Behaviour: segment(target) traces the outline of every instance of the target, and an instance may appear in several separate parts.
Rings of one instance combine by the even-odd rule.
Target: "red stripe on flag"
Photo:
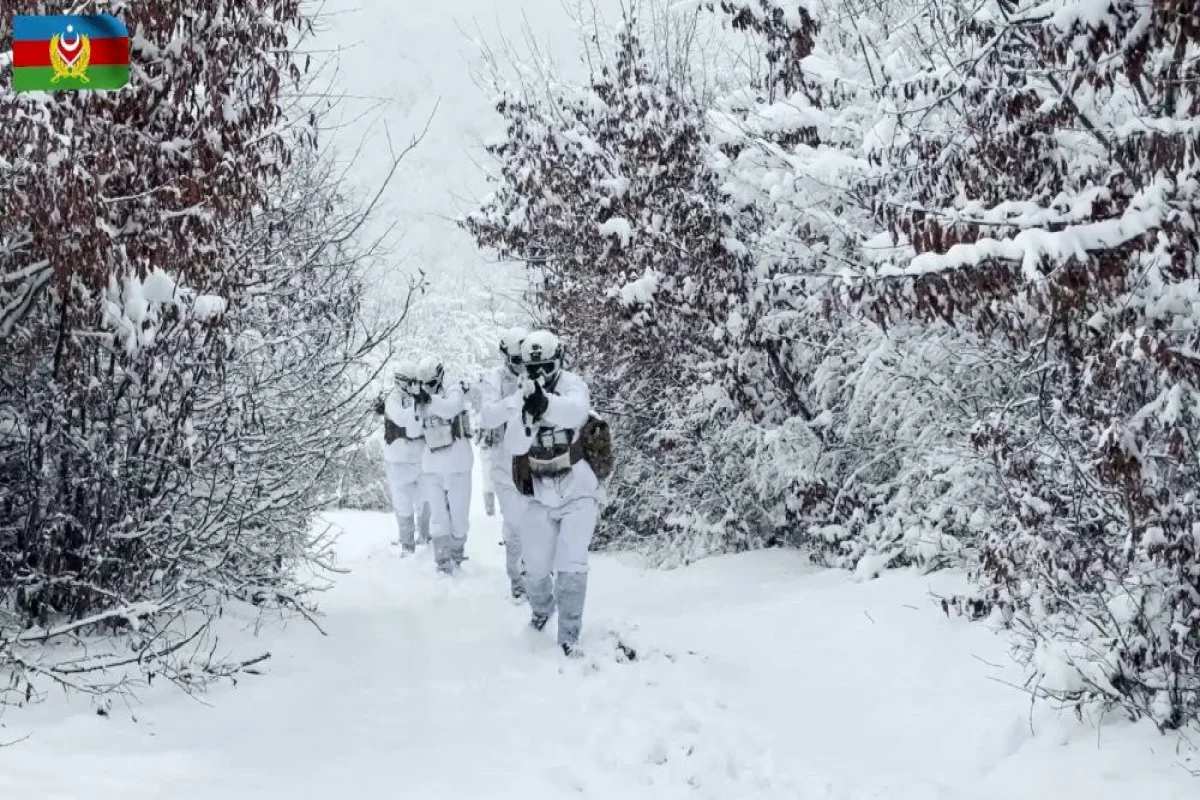
[[[91,51],[89,64],[98,66],[107,65],[127,65],[129,61],[129,41],[126,36],[100,39],[91,39]],[[13,55],[12,64],[13,68],[28,67],[50,67],[50,40],[42,41],[14,40],[13,45]]]

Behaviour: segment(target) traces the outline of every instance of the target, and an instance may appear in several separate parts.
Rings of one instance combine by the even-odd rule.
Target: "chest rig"
[[[400,439],[411,440],[421,438],[422,434],[420,430],[410,430],[404,426],[400,426],[387,415],[385,410],[384,419],[384,431],[385,443],[389,445],[395,441]],[[408,403],[401,402],[402,406],[408,406]]]
[[[469,439],[472,435],[467,411],[462,411],[450,421],[427,413],[422,414],[424,437],[428,448],[432,451],[442,450],[450,446],[460,439]]]
[[[529,465],[531,474],[538,477],[558,477],[571,471],[572,467],[584,458],[582,443],[577,440],[573,429],[557,429],[549,427],[542,427],[534,434],[534,440],[529,449],[528,454]]]

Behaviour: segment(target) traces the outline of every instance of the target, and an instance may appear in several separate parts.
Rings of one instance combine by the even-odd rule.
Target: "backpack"
[[[583,451],[583,456],[599,480],[603,481],[609,477],[613,470],[613,450],[610,430],[607,421],[594,412],[590,412],[588,420],[580,431],[580,439]]]

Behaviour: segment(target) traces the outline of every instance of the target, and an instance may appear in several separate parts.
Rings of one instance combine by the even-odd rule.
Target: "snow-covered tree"
[[[356,441],[370,409],[360,357],[387,337],[390,324],[363,321],[355,234],[365,210],[347,208],[315,153],[315,124],[307,109],[287,105],[287,92],[304,80],[294,46],[308,28],[299,2],[287,0],[156,2],[115,5],[132,31],[133,77],[121,91],[0,96],[0,444],[0,663],[35,683],[40,674],[81,688],[124,665],[191,684],[230,671],[213,652],[210,623],[231,598],[303,609],[297,574],[321,556],[321,543],[309,529],[338,460]],[[118,636],[79,650],[47,646],[106,633]],[[54,11],[33,2],[24,11]]]
[[[728,294],[748,273],[747,258],[708,165],[701,110],[653,73],[631,23],[618,36],[617,51],[586,87],[547,94],[521,89],[505,91],[497,109],[508,122],[507,138],[489,149],[501,164],[494,195],[463,223],[482,245],[534,266],[540,272],[534,299],[548,323],[569,342],[573,362],[591,378],[600,411],[609,411],[630,446],[623,450],[610,517],[633,533],[659,531],[665,513],[659,505],[639,502],[668,476],[677,481],[675,444],[661,429],[673,409],[681,408],[721,361]]]
[[[1197,214],[1200,93],[1200,6],[1196,2],[993,2],[960,16],[960,51],[972,56],[903,95],[895,94],[899,134],[881,197],[881,216],[895,234],[896,256],[880,266],[870,302],[882,318],[915,313],[925,319],[955,321],[1006,347],[1010,356],[1013,395],[982,418],[972,433],[978,449],[993,459],[1003,480],[1012,522],[994,527],[981,560],[988,598],[1017,628],[1040,690],[1062,698],[1110,700],[1171,729],[1200,714],[1200,546],[1196,538],[1197,426]],[[931,113],[952,125],[927,125]]]

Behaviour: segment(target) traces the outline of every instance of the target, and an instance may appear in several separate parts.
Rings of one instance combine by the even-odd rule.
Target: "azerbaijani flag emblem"
[[[53,91],[87,89],[98,90],[119,89],[129,81],[129,46],[128,29],[119,19],[107,14],[94,15],[48,16],[17,15],[13,20],[13,90],[18,91]]]

